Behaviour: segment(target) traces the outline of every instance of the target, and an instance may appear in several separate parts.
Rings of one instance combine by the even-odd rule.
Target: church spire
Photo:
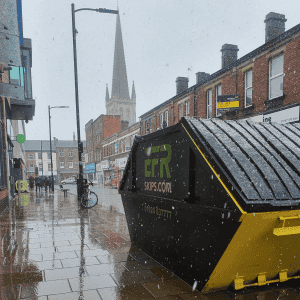
[[[108,101],[109,101],[109,93],[108,86],[106,83],[106,96],[105,100]]]
[[[135,89],[134,82],[133,80],[132,90],[132,94],[131,97],[133,101],[136,97]]]
[[[112,84],[112,91],[111,96],[112,100],[130,100],[129,93],[127,76],[124,51],[122,36],[120,19],[119,14],[117,15],[116,28],[115,42],[114,57],[113,75]]]

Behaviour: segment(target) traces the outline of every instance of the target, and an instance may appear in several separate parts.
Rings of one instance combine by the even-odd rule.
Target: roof
[[[292,28],[273,39],[252,51],[239,59],[238,59],[229,65],[223,68],[212,74],[203,80],[178,94],[167,100],[140,116],[142,118],[166,105],[167,104],[175,100],[192,91],[198,87],[213,80],[223,74],[249,60],[255,57],[261,53],[273,47],[278,44],[284,40],[291,38],[294,34],[300,31],[300,23]]]
[[[24,145],[24,149],[29,152],[30,151],[35,152],[39,151],[48,152],[50,151],[50,141],[48,140],[26,140],[23,145]],[[55,149],[54,140],[51,144],[52,148],[52,151],[55,151],[56,147]]]
[[[71,140],[58,140],[56,144],[56,147],[59,148],[74,148],[78,147],[78,142],[76,139],[75,141]],[[83,145],[83,147],[86,147],[86,141],[82,141]]]
[[[32,152],[37,152],[42,150],[44,152],[49,152],[50,150],[50,141],[48,140],[27,140],[23,143],[25,151]],[[51,143],[52,151],[53,152],[55,152],[57,147],[62,148],[73,148],[78,147],[78,143],[75,139],[75,141],[71,140],[57,140],[55,145],[54,139]],[[82,141],[83,142],[83,146],[85,149],[86,145],[86,141]]]

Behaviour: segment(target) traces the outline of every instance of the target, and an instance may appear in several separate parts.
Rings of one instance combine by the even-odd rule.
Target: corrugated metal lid
[[[214,159],[223,166],[225,171],[237,188],[248,201],[274,201],[273,205],[283,205],[282,201],[291,201],[300,200],[300,128],[299,124],[287,124],[287,125],[272,123],[255,123],[247,121],[224,121],[217,119],[205,119],[185,118],[194,130],[196,134],[200,136],[204,143],[214,154]]]

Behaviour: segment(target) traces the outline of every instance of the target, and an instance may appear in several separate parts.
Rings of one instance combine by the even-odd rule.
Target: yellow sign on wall
[[[239,101],[231,101],[229,102],[221,102],[217,103],[217,109],[221,109],[234,108],[238,108],[239,106]]]

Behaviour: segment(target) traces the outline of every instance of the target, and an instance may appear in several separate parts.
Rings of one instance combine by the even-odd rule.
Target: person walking
[[[30,175],[29,180],[29,185],[31,191],[34,187],[34,179],[32,175]]]

